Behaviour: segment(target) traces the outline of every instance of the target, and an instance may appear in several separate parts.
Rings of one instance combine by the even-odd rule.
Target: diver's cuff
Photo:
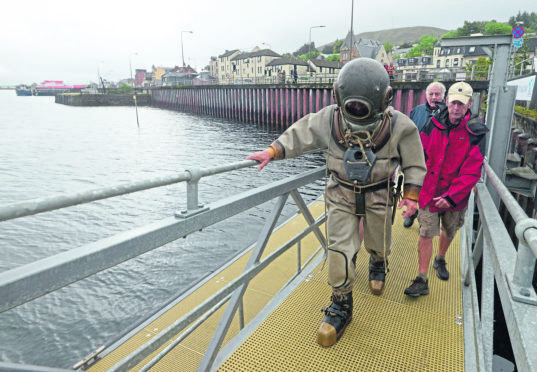
[[[274,158],[276,152],[275,151],[273,147],[269,146],[265,151],[267,151],[270,155],[271,160],[273,158]]]
[[[276,160],[280,160],[285,159],[285,149],[281,143],[277,140],[271,144],[267,150],[272,155],[272,159]],[[271,151],[272,149],[273,153]]]
[[[410,184],[405,184],[404,186],[403,199],[409,199],[418,202],[419,200],[419,195],[421,190],[421,186]]]

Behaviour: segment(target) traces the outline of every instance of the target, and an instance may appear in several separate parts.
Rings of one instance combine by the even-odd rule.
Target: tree
[[[510,17],[509,22],[508,22],[511,27],[515,27],[517,24],[517,22],[522,22],[522,25],[527,33],[531,33],[537,31],[537,13],[533,12],[529,13],[525,10],[522,14],[519,10],[518,15]]]
[[[388,54],[392,51],[394,46],[391,42],[387,41],[383,44],[385,49]]]
[[[418,45],[414,46],[410,50],[406,55],[406,57],[416,57],[424,55],[432,55],[434,50],[435,45],[438,40],[432,35],[423,35],[419,40]]]
[[[326,61],[340,61],[340,57],[339,54],[333,54],[329,56],[326,59]]]
[[[133,92],[133,88],[129,85],[125,84],[122,84],[118,89],[118,93],[121,94],[131,94]]]
[[[336,54],[340,53],[340,49],[342,44],[343,44],[344,40],[343,39],[341,40],[337,40],[335,44],[334,45],[333,49],[333,53]]]
[[[510,25],[493,21],[492,21],[490,22],[489,22],[485,25],[483,34],[486,35],[494,35],[507,34],[511,34],[512,28]]]
[[[472,71],[472,67],[474,70],[474,78],[477,79],[486,79],[488,78],[488,74],[489,68],[490,67],[492,63],[489,57],[480,56],[476,61],[475,66],[471,63],[467,63],[466,66],[466,71]]]
[[[297,57],[307,62],[310,59],[314,59],[320,55],[321,53],[316,49],[312,49],[311,52],[306,53],[299,56]]]

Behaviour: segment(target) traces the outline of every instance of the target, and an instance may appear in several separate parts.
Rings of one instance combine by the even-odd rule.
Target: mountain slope
[[[416,26],[414,27],[406,27],[360,33],[355,35],[356,39],[361,38],[377,40],[382,43],[389,41],[394,45],[400,45],[404,43],[408,43],[417,42],[422,35],[432,35],[438,38],[449,31],[441,28],[424,26]],[[322,50],[326,53],[328,50],[332,51],[335,41],[330,43],[317,47],[318,50]],[[346,35],[341,38],[344,39]]]

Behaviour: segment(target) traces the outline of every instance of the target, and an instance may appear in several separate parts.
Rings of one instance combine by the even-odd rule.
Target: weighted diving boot
[[[382,294],[384,288],[386,273],[387,271],[383,260],[374,262],[373,256],[370,256],[369,269],[369,285],[371,293],[378,296]],[[389,263],[386,259],[386,265]]]
[[[335,344],[342,335],[345,329],[352,319],[353,303],[352,292],[344,295],[339,295],[333,294],[331,297],[331,303],[328,307],[324,307],[321,311],[325,313],[324,317],[317,333],[317,342],[324,347],[329,347]]]

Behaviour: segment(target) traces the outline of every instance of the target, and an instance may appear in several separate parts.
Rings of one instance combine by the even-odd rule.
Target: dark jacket
[[[419,105],[412,109],[409,116],[412,121],[414,122],[418,129],[419,132],[427,122],[432,116],[440,111],[445,105],[444,103],[437,103],[434,109],[430,106],[428,102],[424,103],[426,104]]]
[[[429,120],[420,133],[426,161],[427,171],[420,194],[419,203],[420,208],[426,208],[431,202],[434,197],[443,197],[451,204],[451,208],[441,209],[452,211],[460,211],[467,207],[469,196],[472,189],[481,177],[481,170],[483,158],[478,145],[489,130],[477,116],[472,116],[469,110],[458,126],[449,129],[448,110],[446,106],[430,120]],[[431,205],[429,210],[434,211],[442,210]]]

